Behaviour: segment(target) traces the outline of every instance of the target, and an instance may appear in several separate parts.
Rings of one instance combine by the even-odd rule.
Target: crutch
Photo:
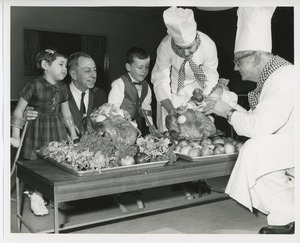
[[[17,151],[13,164],[13,166],[11,170],[11,176],[12,176],[14,172],[16,167],[16,163],[18,160],[20,154],[24,139],[28,124],[28,121],[26,120],[23,128],[20,140],[20,143],[18,148]]]
[[[11,171],[10,177],[12,177],[15,171],[16,167],[16,162],[18,161],[21,150],[23,143],[27,128],[28,124],[28,121],[26,120],[23,128],[20,140],[20,143],[18,148],[16,154]],[[23,214],[24,200],[24,194],[21,195],[23,195],[21,201],[20,211],[19,213],[22,214]],[[19,229],[21,232],[21,223],[19,223]],[[11,192],[15,191],[14,190],[14,188],[11,188]],[[17,204],[17,213],[18,213],[18,209],[19,207]],[[18,189],[17,192],[17,198],[19,197],[18,193]],[[11,198],[13,199],[11,200],[17,200],[15,199]],[[15,186],[17,186],[16,184]]]

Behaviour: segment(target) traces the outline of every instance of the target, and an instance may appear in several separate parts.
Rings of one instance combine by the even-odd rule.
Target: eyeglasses
[[[242,56],[237,58],[233,60],[234,64],[237,65],[238,68],[241,64],[241,60],[246,58],[254,54],[256,52],[254,51],[251,52],[244,54],[246,55],[242,55]]]

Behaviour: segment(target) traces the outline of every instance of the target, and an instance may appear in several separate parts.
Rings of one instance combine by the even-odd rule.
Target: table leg
[[[55,196],[55,191],[54,194],[54,198],[53,202],[54,206],[54,233],[59,233],[59,223],[58,208],[58,203]]]
[[[202,197],[202,191],[201,180],[199,180],[198,183],[198,193],[199,197]]]
[[[205,179],[203,180],[199,180],[198,183],[198,191],[199,197],[202,197],[203,196],[203,192],[204,193],[210,194],[211,193],[211,189],[210,188],[207,184],[205,180]]]

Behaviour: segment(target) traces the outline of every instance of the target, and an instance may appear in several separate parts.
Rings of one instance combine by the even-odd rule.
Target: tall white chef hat
[[[193,11],[190,9],[186,9],[174,7],[171,7],[164,11],[163,16],[164,21],[167,28],[167,33],[172,36],[172,37],[177,45],[182,46],[186,46],[192,43],[194,40],[196,36],[197,30],[197,23],[195,22],[194,15]]]
[[[272,16],[276,8],[277,7],[239,7],[237,11],[238,21],[237,25],[237,29],[234,52],[250,50],[258,50],[267,52],[271,52],[272,48],[271,23]]]

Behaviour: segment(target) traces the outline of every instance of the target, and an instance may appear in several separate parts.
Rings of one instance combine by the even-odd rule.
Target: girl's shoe
[[[39,216],[48,215],[49,213],[48,209],[46,208],[45,203],[41,194],[37,192],[32,192],[34,193],[28,194],[28,196],[30,199],[30,207],[34,215]]]

